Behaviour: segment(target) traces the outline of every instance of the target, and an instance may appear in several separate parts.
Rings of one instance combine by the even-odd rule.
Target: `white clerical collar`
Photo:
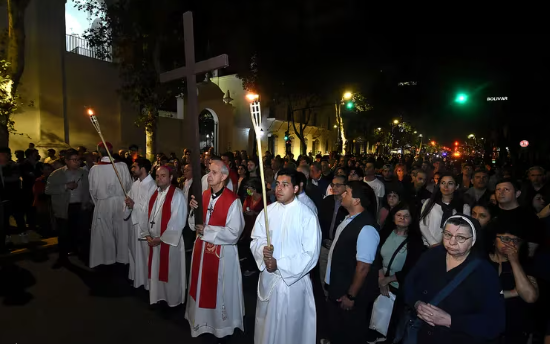
[[[103,157],[101,158],[101,162],[110,162],[110,160],[108,156]]]
[[[296,204],[298,204],[296,203],[300,201],[297,200],[298,196],[299,195],[296,195],[293,200],[293,201],[285,205],[285,204],[278,202],[277,202],[280,206],[285,207],[290,207]]]

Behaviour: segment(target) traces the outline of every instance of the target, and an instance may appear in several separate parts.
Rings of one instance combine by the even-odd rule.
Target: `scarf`
[[[455,210],[451,204],[448,204],[448,205],[441,201],[438,201],[437,204],[442,208],[443,214],[441,220],[440,227],[443,228],[445,223],[449,217],[453,216],[453,214],[454,210]]]

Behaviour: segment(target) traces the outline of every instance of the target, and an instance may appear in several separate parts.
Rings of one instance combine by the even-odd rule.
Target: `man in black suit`
[[[326,192],[330,182],[322,178],[322,168],[320,163],[314,162],[310,167],[310,177],[307,184],[306,189],[306,193],[312,200],[315,204],[318,210]]]

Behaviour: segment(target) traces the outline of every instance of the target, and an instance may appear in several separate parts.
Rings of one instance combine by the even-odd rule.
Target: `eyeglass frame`
[[[343,186],[345,187],[347,184],[345,183],[330,183],[330,185],[333,189],[336,186],[340,187]]]
[[[524,241],[520,238],[511,238],[507,236],[503,235],[497,235],[496,238],[498,238],[502,243],[507,244],[511,242],[515,245],[513,246],[518,246]],[[506,240],[501,239],[503,238],[506,238]]]
[[[455,238],[457,243],[463,244],[464,243],[469,239],[473,238],[473,236],[467,237],[465,237],[461,235],[453,235],[450,233],[444,230],[442,232],[443,239],[450,241],[453,238]]]

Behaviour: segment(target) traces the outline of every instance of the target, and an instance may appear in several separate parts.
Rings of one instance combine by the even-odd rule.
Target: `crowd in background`
[[[343,156],[333,152],[328,155],[275,156],[266,151],[261,159],[244,151],[226,152],[217,157],[211,149],[200,154],[202,191],[208,188],[205,180],[212,159],[221,159],[231,171],[225,187],[236,193],[242,203],[245,227],[238,247],[244,277],[251,277],[259,271],[250,252],[250,236],[257,216],[264,207],[259,165],[263,164],[267,202],[275,202],[275,184],[279,170],[285,168],[298,170],[299,180],[298,200],[306,204],[318,216],[323,238],[318,266],[312,276],[327,298],[327,268],[332,244],[338,237],[337,227],[348,219],[347,210],[340,203],[350,181],[361,181],[368,185],[368,197],[361,204],[374,220],[379,242],[375,250],[364,248],[357,243],[357,259],[369,264],[376,278],[364,280],[371,292],[361,305],[365,323],[357,323],[354,329],[370,343],[386,340],[390,343],[396,334],[400,317],[407,308],[413,308],[424,322],[419,333],[420,343],[464,342],[483,343],[498,339],[505,343],[543,342],[547,329],[550,301],[550,173],[540,166],[532,166],[525,171],[509,165],[486,164],[479,160],[458,160],[404,156]],[[66,156],[66,151],[48,150],[43,160],[32,144],[26,151],[16,151],[13,159],[9,148],[0,148],[0,198],[2,202],[2,225],[0,240],[0,252],[12,249],[14,238],[25,244],[29,231],[36,231],[43,237],[58,235],[58,225],[52,215],[51,201],[45,192],[47,180],[52,172],[66,165],[71,158],[83,169],[88,171],[100,158],[97,152],[88,152],[83,146],[77,149],[78,156]],[[189,199],[194,181],[189,150],[185,149],[181,158],[174,154],[157,154],[151,172],[153,179],[158,166],[170,165],[177,173],[173,181]],[[385,297],[396,296],[389,328],[385,336],[372,329],[368,330],[374,301],[381,295]],[[475,257],[484,262],[446,299],[436,307],[428,305],[430,298]],[[139,155],[139,148],[134,145],[113,155],[114,160],[126,162],[129,168]],[[85,261],[90,237],[84,228],[77,237],[74,249]],[[186,248],[191,248],[195,233],[187,227],[183,233]],[[16,222],[16,227],[10,227],[10,217]],[[93,207],[91,203],[83,208]]]

